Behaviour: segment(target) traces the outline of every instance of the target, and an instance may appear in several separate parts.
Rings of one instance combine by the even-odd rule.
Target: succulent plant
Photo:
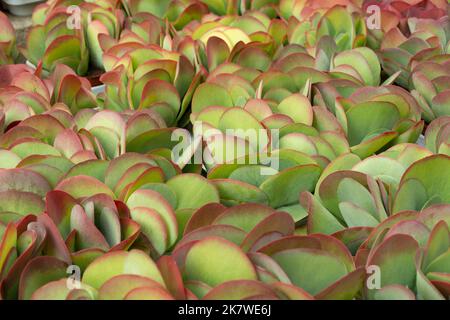
[[[350,6],[345,7],[338,3],[331,7],[329,3],[324,6],[312,9],[309,5],[306,16],[309,18],[299,21],[298,17],[292,16],[289,21],[289,43],[294,44],[298,44],[310,47],[316,45],[323,36],[331,37],[336,44],[337,51],[339,52],[366,45],[367,32],[364,17],[357,11],[353,11],[354,7]],[[305,1],[299,1],[300,7]],[[351,1],[340,1],[348,4]],[[312,14],[311,10],[314,10]]]
[[[414,89],[411,93],[415,96],[423,111],[422,117],[428,122],[440,117],[450,115],[450,89],[448,85],[448,81],[450,78],[450,64],[444,60],[450,56],[450,54],[446,54],[417,64],[412,71],[411,80]]]
[[[353,0],[163,0],[98,0],[50,0],[35,9],[24,55],[34,65],[16,64],[15,34],[5,15],[0,12],[0,26],[5,27],[0,37],[0,299],[44,300],[444,300],[450,296],[450,188],[449,27],[445,0],[377,1],[382,26],[375,30],[369,22],[373,1]],[[93,93],[92,71],[100,71],[105,92]]]
[[[437,119],[430,123],[426,130],[425,135],[425,144],[429,150],[430,150],[434,153],[441,153],[450,156],[449,143],[450,145],[450,137],[448,133],[450,122],[450,117],[444,116]]]
[[[408,31],[410,34],[407,38],[399,28],[391,28],[385,35],[381,43],[380,53],[383,69],[389,76],[401,71],[400,75],[396,79],[396,83],[405,88],[409,88],[411,73],[418,63],[426,61],[434,62],[445,61],[445,57],[441,58],[441,55],[448,53],[449,39],[450,30],[448,28],[448,17],[443,17],[439,20],[418,19],[412,18],[408,19]]]
[[[14,62],[18,56],[18,52],[16,46],[16,38],[15,31],[13,26],[6,15],[2,12],[0,12],[0,24],[2,32],[0,39],[0,65],[9,64]]]
[[[95,96],[91,91],[91,86],[88,80],[77,76],[73,70],[62,64],[58,64],[49,78],[43,80],[39,76],[40,70],[34,71],[24,65],[9,65],[0,67],[0,73],[4,76],[2,86],[4,91],[0,96],[0,101],[5,111],[6,119],[6,125],[8,125],[13,121],[23,120],[28,116],[42,113],[50,109],[52,105],[59,103],[64,103],[74,113],[81,109],[88,108],[96,108]],[[13,117],[10,119],[9,114]]]
[[[103,69],[102,56],[103,52],[99,42],[99,35],[106,34],[118,39],[124,19],[123,11],[116,9],[117,1],[113,0],[106,0],[97,4],[90,2],[51,1],[37,7],[33,13],[33,26],[27,36],[27,47],[24,54],[28,60],[36,66],[41,63],[44,71],[52,72],[58,64],[64,64],[70,67],[79,75],[87,75],[89,68]]]
[[[448,265],[446,261],[448,254],[448,239],[449,233],[448,218],[448,205],[440,205],[432,205],[421,211],[402,211],[392,216],[383,223],[373,229],[366,241],[361,245],[356,256],[356,265],[369,267],[375,265],[379,268],[380,278],[380,288],[375,288],[364,287],[363,295],[366,299],[385,300],[413,300],[417,299],[426,300],[444,300],[448,295],[449,290],[448,273]]]
[[[170,127],[175,124],[182,117],[189,104],[194,89],[201,78],[200,74],[196,74],[195,68],[185,56],[173,51],[165,50],[154,45],[147,45],[136,43],[130,45],[124,43],[113,46],[105,53],[104,58],[106,73],[101,76],[101,81],[107,85],[102,99],[104,108],[118,111],[129,110],[137,110],[149,109],[158,113]]]

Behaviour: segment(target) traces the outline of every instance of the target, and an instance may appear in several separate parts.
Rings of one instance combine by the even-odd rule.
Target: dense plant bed
[[[213,0],[107,0],[87,1],[51,0],[36,7],[25,48],[16,48],[14,31],[5,14],[0,13],[0,257],[0,299],[148,299],[157,300],[238,299],[277,299],[300,300],[327,299],[407,299],[444,300],[450,297],[450,30],[447,0],[421,1]],[[15,64],[20,51],[32,65]]]

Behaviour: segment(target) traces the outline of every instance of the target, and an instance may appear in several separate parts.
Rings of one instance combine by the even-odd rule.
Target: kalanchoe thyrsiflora
[[[33,13],[33,24],[27,36],[26,43],[27,48],[23,52],[27,59],[36,66],[42,64],[43,71],[52,72],[58,64],[65,64],[75,71],[79,75],[86,75],[90,69],[103,69],[102,58],[103,51],[99,42],[99,35],[106,34],[114,38],[118,38],[124,21],[124,14],[117,6],[117,1],[105,1],[97,4],[92,2],[82,2],[77,7],[63,1],[53,1],[37,6]]]
[[[0,65],[8,64],[13,63],[16,59],[18,55],[18,51],[16,45],[16,36],[15,31],[13,26],[4,12],[0,12],[0,27],[2,31],[0,38]]]

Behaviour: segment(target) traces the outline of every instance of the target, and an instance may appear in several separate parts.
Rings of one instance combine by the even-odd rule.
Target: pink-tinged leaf
[[[187,223],[185,227],[184,234],[185,235],[195,230],[209,225],[222,213],[226,210],[226,207],[221,204],[217,203],[209,203],[200,208],[195,211]]]
[[[96,293],[94,289],[81,283],[81,289],[70,289],[68,285],[69,279],[61,279],[54,281],[50,282],[41,287],[32,294],[31,300],[70,300],[92,300],[96,297]]]
[[[54,257],[43,256],[41,257],[36,257],[28,263],[24,269],[20,278],[19,289],[19,299],[24,300],[29,300],[35,291],[44,285],[52,281],[59,280],[67,276],[66,269],[68,268],[66,263]]]
[[[111,189],[115,188],[118,183],[127,170],[133,166],[140,163],[146,163],[150,165],[156,165],[153,161],[146,156],[141,154],[129,152],[114,159],[110,162],[105,174],[105,184]]]
[[[289,278],[280,266],[269,256],[262,253],[257,253],[254,252],[246,254],[254,264],[254,265],[263,269],[278,279],[276,280],[281,282],[290,284],[291,282]]]
[[[35,129],[41,133],[47,143],[53,144],[54,141],[57,135],[65,129],[63,125],[54,117],[48,114],[41,114],[39,115],[35,115],[24,120],[17,126],[22,127],[20,126],[29,127]]]
[[[17,190],[12,190],[8,191],[0,192],[0,211],[16,213],[22,216],[27,216],[25,215],[32,214],[39,215],[44,211],[45,205],[42,199],[39,195],[33,193],[16,191]]]
[[[364,247],[372,248],[379,237],[383,234],[383,235],[392,227],[399,222],[404,221],[408,221],[417,219],[418,215],[417,211],[404,211],[397,214],[393,215],[386,219],[375,228],[372,231],[367,239],[361,246]]]
[[[285,250],[275,253],[272,257],[283,269],[289,277],[294,285],[298,286],[305,290],[309,293],[315,295],[324,290],[343,277],[348,274],[347,268],[343,262],[338,259],[335,255],[331,254],[324,250],[302,248]],[[326,264],[327,268],[323,268]]]
[[[354,271],[355,267],[353,258],[347,247],[341,242],[335,238],[331,236],[322,234],[313,234],[309,236],[316,239],[320,241],[321,249],[335,256],[346,265],[348,272]]]
[[[137,288],[132,290],[125,296],[124,300],[174,300],[174,296],[173,298],[168,292],[161,288],[149,287],[143,287],[141,288]]]
[[[443,295],[448,297],[450,294],[450,274],[448,273],[432,272],[427,275],[431,282],[442,294]]]
[[[90,217],[95,221],[96,228],[103,234],[106,240],[110,247],[117,245],[121,240],[121,234],[119,217],[117,211],[116,206],[112,198],[105,194],[98,194],[83,200],[82,205],[85,209]]]
[[[220,237],[232,242],[237,245],[241,244],[246,235],[245,231],[239,228],[233,226],[225,225],[209,225],[204,227],[199,228],[185,235],[177,244],[176,248],[183,246],[189,242],[201,240],[207,237],[214,236]]]
[[[88,249],[83,249],[76,252],[72,253],[71,258],[72,256],[72,264],[76,265],[80,268],[81,272],[84,272],[88,265],[96,259],[106,253],[105,252],[105,251],[101,249],[97,248],[86,248]],[[76,234],[75,240],[77,240],[78,234],[74,232],[75,236]]]
[[[374,265],[380,267],[381,287],[393,284],[398,284],[412,288],[414,287],[416,276],[415,256],[418,249],[418,243],[410,236],[402,234],[397,234],[386,239],[377,247],[374,250],[369,257],[366,266],[372,266]],[[373,299],[376,293],[376,290],[370,290],[365,287],[365,294],[369,299]]]
[[[45,227],[47,235],[46,242],[43,251],[46,255],[54,256],[68,264],[72,263],[71,262],[71,258],[70,253],[57,227],[50,217],[46,214],[41,214],[43,215],[38,216],[37,221]]]
[[[449,229],[447,225],[444,221],[440,221],[432,230],[427,243],[426,248],[425,254],[424,267],[427,268],[431,262],[435,260],[438,257],[446,252],[450,246],[450,238]]]
[[[23,64],[14,64],[12,65],[6,65],[0,66],[0,88],[3,88],[11,84],[14,78],[19,74],[25,72],[30,72],[30,68],[27,66]]]
[[[129,250],[129,249],[136,240],[140,234],[140,228],[139,224],[129,218],[123,217],[125,218],[120,218],[121,232],[121,239],[123,239],[120,243],[111,248],[110,251],[112,251]]]
[[[438,289],[433,285],[429,278],[426,277],[422,270],[424,259],[425,254],[423,249],[420,249],[416,255],[416,268],[417,272],[416,277],[416,286],[417,298],[420,300],[445,300],[444,296],[440,293]]]
[[[246,237],[241,244],[241,248],[245,251],[249,251],[255,243],[257,241],[263,236],[268,233],[276,232],[280,234],[280,237],[291,235],[294,233],[295,227],[295,223],[291,215],[285,212],[275,212],[258,223]]]
[[[430,235],[430,231],[423,223],[416,221],[401,221],[393,226],[386,234],[385,237],[386,238],[396,234],[405,234],[410,236],[414,238],[418,243],[421,247],[425,246],[428,240]]]
[[[259,223],[266,218],[276,211],[270,207],[262,205],[250,203],[246,203],[240,205],[234,206],[227,209],[211,223],[213,224],[218,224],[229,225],[237,227],[245,231],[245,232],[249,232]]]
[[[167,227],[163,219],[156,210],[144,207],[135,207],[131,209],[131,218],[140,225],[141,233],[148,238],[158,255],[163,255],[167,248],[168,238],[168,232]]]
[[[321,245],[320,240],[309,236],[293,235],[292,236],[288,236],[278,240],[276,240],[259,249],[258,251],[267,255],[271,256],[276,253],[281,251],[291,249],[300,248],[321,249]]]
[[[42,80],[37,77],[31,73],[27,72],[23,72],[15,75],[11,85],[18,87],[26,91],[35,92],[39,94],[48,101],[50,101],[50,96],[46,86],[45,85]]]
[[[39,230],[38,225],[34,222],[29,222],[27,225],[27,230],[22,232],[19,227],[20,236],[18,239],[17,244],[19,247],[21,242],[26,242],[26,248],[22,248],[20,254],[15,261],[4,280],[3,289],[6,298],[11,299],[15,299],[17,298],[19,279],[22,272],[28,261],[41,252],[44,242],[46,239],[46,234],[45,230]]]
[[[54,143],[54,147],[61,151],[63,155],[67,158],[71,158],[75,154],[78,152],[83,151],[83,146],[77,134],[73,130],[69,129],[65,129],[65,130],[59,133],[56,137]]]
[[[185,288],[186,286],[185,290],[189,290],[190,293],[195,295],[196,299],[202,299],[212,288],[206,284],[200,281],[194,280],[188,280],[184,282]]]
[[[212,37],[208,39],[206,47],[206,53],[208,60],[208,65],[210,73],[214,69],[221,64],[226,61],[230,53],[228,46],[225,41],[218,37]]]
[[[316,299],[323,300],[350,300],[354,299],[358,292],[362,289],[366,274],[366,269],[362,267],[357,269],[343,277],[333,284],[316,295]]]
[[[215,286],[224,282],[232,280],[257,280],[257,275],[255,269],[251,262],[238,246],[224,239],[216,237],[208,237],[195,243],[190,249],[186,256],[184,271],[186,279],[202,281],[212,286]]]
[[[58,231],[59,230],[63,238],[66,238],[71,231],[70,226],[70,214],[73,207],[77,204],[74,198],[67,193],[62,191],[54,190],[47,193],[46,198],[46,211],[48,215],[58,227]]]
[[[163,256],[157,261],[157,265],[161,273],[166,285],[168,291],[172,294],[175,299],[180,300],[185,300],[186,296],[184,288],[182,276],[178,267],[174,259],[170,256]]]
[[[408,288],[401,285],[400,285],[392,284],[394,285],[389,285],[382,288],[375,293],[375,300],[397,300],[395,301],[402,300],[416,300],[415,294],[409,289]]]
[[[0,192],[2,191],[15,190],[34,193],[44,197],[47,192],[51,190],[49,183],[39,174],[29,170],[23,169],[0,169]]]
[[[256,295],[271,296],[275,295],[274,291],[267,285],[257,281],[247,280],[235,280],[231,281],[225,282],[215,287],[206,294],[203,298],[203,300],[241,300],[249,298]]]
[[[354,255],[362,244],[368,237],[371,232],[372,232],[373,228],[367,227],[356,227],[352,228],[348,228],[337,232],[331,235],[346,245],[350,252]]]
[[[125,274],[132,274],[147,277],[157,282],[163,286],[165,286],[161,275],[156,265],[147,254],[139,250],[132,250],[128,252],[122,251],[115,251],[104,254],[91,263],[84,272],[82,282],[98,289],[108,280],[115,276]]]
[[[99,290],[99,300],[123,300],[128,293],[132,290],[137,288],[146,287],[159,288],[163,289],[161,284],[149,278],[143,276],[126,274],[127,275],[118,275],[111,278],[102,285]]]
[[[70,290],[67,284],[67,279],[62,279],[49,282],[38,289],[31,294],[30,300],[65,300]]]
[[[313,233],[318,232],[330,234],[337,232],[344,229],[344,227],[332,213],[328,210],[324,206],[318,199],[318,195],[313,195],[309,192],[302,192],[300,195],[300,204],[305,208],[308,213],[308,219],[307,228],[309,233]]]
[[[159,167],[151,167],[138,176],[138,177],[124,188],[119,194],[119,198],[125,201],[136,191],[142,187],[146,185],[151,184],[163,183],[165,180],[165,174],[163,170]],[[126,180],[131,176],[125,176],[121,177]],[[123,181],[122,178],[119,182]]]
[[[281,299],[294,300],[314,300],[314,297],[307,292],[300,288],[291,284],[289,284],[281,282],[276,282],[271,284],[272,289],[274,290]]]
[[[17,238],[17,231],[16,227],[13,223],[9,223],[4,232],[0,244],[0,275],[4,273],[5,263],[7,259],[7,257],[11,250],[16,246]]]
[[[109,245],[105,238],[95,225],[93,221],[86,213],[80,205],[75,205],[72,209],[70,219],[70,224],[72,229],[77,231],[76,243],[76,247],[79,249],[97,248],[105,251],[109,250]]]
[[[137,207],[143,207],[151,209],[156,211],[161,217],[166,225],[168,232],[168,241],[167,246],[169,247],[173,245],[176,241],[178,237],[178,223],[177,225],[175,214],[173,209],[164,197],[156,191],[142,189],[138,190],[131,195],[127,201],[127,204],[130,210]]]
[[[89,197],[96,194],[103,193],[108,195],[113,198],[115,197],[113,192],[104,184],[96,179],[88,176],[81,175],[79,176],[72,177],[62,180],[54,189],[63,191],[67,193],[76,199],[84,198]]]

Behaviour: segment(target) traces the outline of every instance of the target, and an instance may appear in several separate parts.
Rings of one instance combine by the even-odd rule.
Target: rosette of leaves
[[[425,132],[425,143],[426,147],[434,153],[438,153],[445,154],[450,156],[450,116],[444,116],[437,119],[430,123]]]
[[[113,45],[138,42],[144,44],[155,44],[163,47],[163,41],[167,30],[164,30],[164,25],[162,21],[156,17],[145,13],[141,13],[134,16],[128,17],[125,19],[124,26],[119,37],[115,38],[107,34],[100,34],[98,37],[100,46],[104,52],[109,50]]]
[[[7,116],[6,124],[8,125],[13,121],[18,121],[35,114],[40,114],[51,109],[52,106],[58,103],[63,103],[74,113],[81,109],[88,108],[96,108],[95,96],[91,91],[91,86],[88,80],[77,76],[73,70],[62,64],[56,66],[54,71],[47,79],[41,79],[41,69],[35,71],[24,65],[11,65],[0,67],[0,74],[4,77],[1,86],[3,91],[0,95],[0,102],[3,106],[4,111],[8,116],[11,112],[12,118]]]
[[[226,50],[223,42],[216,38],[211,38],[208,42],[206,47],[205,64],[210,72],[205,81],[196,90],[193,96],[191,122],[195,121],[197,115],[207,107],[216,106],[228,107],[237,106],[243,107],[249,100],[254,98],[266,100],[271,108],[275,108],[283,100],[294,93],[309,93],[310,85],[321,81],[325,81],[330,79],[325,73],[314,69],[315,59],[307,53],[306,49],[297,45],[286,46],[275,55],[272,63],[270,54],[257,44],[240,45],[230,53]],[[214,45],[222,43],[222,45]]]
[[[445,56],[442,55],[449,52],[449,47],[450,31],[448,27],[448,16],[438,20],[418,19],[412,18],[408,19],[408,27],[410,34],[408,38],[401,32],[399,28],[393,28],[386,33],[381,44],[379,55],[385,73],[390,76],[400,72],[399,76],[396,79],[396,83],[405,88],[411,88],[410,83],[411,71],[415,68],[418,63],[425,61],[438,62],[445,61]]]
[[[229,15],[212,19],[204,19],[204,22],[195,24],[184,30],[186,34],[203,46],[207,46],[209,39],[213,39],[217,38],[221,39],[220,43],[215,44],[220,52],[224,55],[226,51],[230,52],[240,43],[245,44],[257,42],[265,45],[269,51],[275,52],[278,47],[283,43],[286,37],[287,28],[286,23],[281,20],[276,18],[272,19],[260,11],[248,11],[241,15]]]
[[[254,295],[265,287],[275,291],[275,298],[309,300],[314,297],[320,299],[352,299],[362,287],[363,269],[356,270],[350,253],[339,240],[325,235],[299,236],[293,235],[294,223],[290,215],[284,212],[277,212],[264,206],[252,204],[247,204],[228,208],[212,205],[205,206],[194,214],[185,229],[185,235],[173,252],[173,256],[183,273],[185,285],[201,299],[240,299]],[[333,268],[318,268],[316,263],[333,264]],[[319,277],[308,277],[309,272],[322,275]],[[266,289],[264,295],[274,296],[274,293]],[[236,286],[233,290],[231,282]]]
[[[300,202],[308,214],[307,229],[308,233],[320,233],[331,234],[345,243],[353,253],[366,238],[373,228],[392,215],[392,199],[400,186],[402,177],[415,161],[416,162],[433,154],[424,147],[412,144],[399,144],[380,154],[362,160],[354,154],[344,154],[329,164],[324,170],[316,186],[314,194],[305,192],[300,196]]]
[[[36,216],[32,215],[27,215],[15,223],[2,221],[0,224],[0,247],[1,251],[0,268],[0,297],[3,299],[16,299],[24,294],[24,286],[19,285],[21,276],[29,261],[37,257],[39,260],[47,239],[47,234],[45,228],[40,227],[36,220]]]
[[[13,63],[17,59],[18,53],[16,46],[16,38],[15,31],[13,26],[6,15],[2,12],[0,12],[0,27],[2,31],[0,38],[0,65],[9,64]]]
[[[173,125],[181,118],[188,107],[192,97],[193,92],[202,77],[195,69],[187,57],[176,52],[163,49],[154,45],[145,45],[138,43],[120,43],[108,49],[104,56],[104,64],[107,71],[100,79],[106,86],[105,91],[101,98],[103,107],[117,111],[132,110],[142,110],[147,109],[158,112],[169,127]]]
[[[69,110],[63,105],[57,105],[52,109],[40,115],[33,115],[17,123],[0,137],[1,143],[1,147],[8,151],[4,155],[5,159],[11,158],[12,159],[4,163],[8,169],[19,165],[22,160],[29,159],[21,164],[37,164],[30,159],[40,160],[56,157],[55,164],[50,160],[48,164],[54,165],[58,170],[45,169],[46,165],[39,170],[54,184],[68,169],[72,163],[80,162],[94,158],[97,159],[96,151],[100,156],[105,151],[98,141],[93,135],[86,131],[78,133],[75,128],[75,122]],[[72,135],[78,138],[74,143]]]
[[[141,233],[136,246],[149,253],[154,257],[158,257],[171,249],[178,238],[178,225],[196,209],[208,203],[219,203],[219,197],[215,186],[200,175],[192,174],[181,174],[181,169],[163,156],[156,154],[143,155],[138,153],[129,152],[110,161],[95,160],[82,162],[72,167],[63,180],[62,179],[54,189],[66,192],[74,199],[83,199],[94,196],[99,193],[106,194],[122,203],[120,213],[130,218],[141,226]],[[185,185],[191,185],[194,189],[186,190]]]
[[[134,249],[129,251],[111,251],[93,260],[82,273],[82,278],[78,280],[71,278],[66,272],[68,264],[62,260],[52,256],[37,257],[29,261],[22,273],[20,284],[19,298],[23,300],[92,300],[97,299],[102,300],[139,299],[168,300],[173,298],[170,293],[171,285],[178,282],[170,279],[175,273],[170,262],[163,260],[157,264],[144,252],[140,250]]]
[[[356,264],[368,268],[377,266],[378,274],[376,281],[377,286],[365,286],[363,292],[364,299],[387,300],[413,300],[417,299],[424,300],[443,300],[448,297],[449,289],[449,272],[447,260],[449,253],[449,204],[439,204],[430,206],[420,211],[408,210],[402,211],[390,217],[374,229],[359,249],[356,255]],[[368,279],[366,284],[374,280]]]
[[[417,0],[413,1],[407,0],[402,0],[393,2],[384,0],[383,1],[365,0],[363,2],[363,8],[366,8],[371,5],[377,5],[381,10],[382,15],[391,16],[396,16],[398,20],[402,22],[411,17],[423,19],[432,19],[437,20],[446,15],[446,11],[448,3],[444,0],[430,1]]]
[[[155,254],[160,256],[177,238],[177,225],[174,211],[177,207],[177,198],[178,192],[173,190],[169,185],[177,182],[168,182],[179,173],[179,169],[163,157],[156,155],[144,155],[136,153],[127,153],[109,162],[100,160],[87,161],[74,166],[67,174],[64,180],[60,181],[56,189],[69,193],[75,199],[85,198],[99,193],[104,193],[124,203],[121,207],[122,211],[142,226],[142,233],[149,238],[141,244]],[[170,243],[167,235],[170,234]]]
[[[411,78],[411,83],[414,89],[413,89],[412,93],[416,98],[422,109],[422,117],[428,122],[430,122],[437,118],[450,115],[450,87],[449,83],[450,77],[450,54],[446,54],[444,55],[439,55],[432,59],[418,63],[412,71]]]
[[[201,1],[185,0],[181,1],[167,0],[160,1],[156,0],[128,0],[122,2],[129,16],[150,15],[160,20],[167,20],[176,30],[180,30],[194,21],[200,21],[204,15],[209,14],[209,9],[207,4]]]
[[[449,156],[443,154],[439,154],[424,158],[412,164],[402,177],[396,194],[393,200],[392,211],[394,213],[406,210],[414,210],[419,211],[435,204],[444,204],[449,202],[449,190],[447,186],[448,181],[447,177],[450,172],[450,160]]]
[[[68,174],[88,174],[101,178],[109,159],[113,159],[125,153],[127,147],[132,151],[134,147],[144,153],[154,150],[159,150],[165,157],[169,153],[168,159],[158,154],[154,155],[167,171],[173,175],[174,169],[170,161],[169,143],[175,144],[171,140],[172,129],[167,129],[162,119],[157,115],[145,112],[128,115],[122,115],[108,110],[97,112],[91,109],[84,112],[79,112],[74,119],[65,106],[61,105],[43,114],[29,117],[10,129],[0,137],[2,152],[2,168],[8,168],[25,167],[32,168],[46,177],[52,186],[56,186],[59,180]],[[148,149],[141,148],[143,144]]]
[[[83,190],[85,197],[75,199],[68,193],[61,190],[67,190],[72,194],[77,195],[76,185],[70,184],[71,178],[64,179],[55,189],[47,194],[45,199],[46,203],[45,213],[38,216],[37,221],[43,225],[51,237],[44,249],[44,253],[48,253],[70,264],[77,265],[83,271],[96,258],[108,252],[113,251],[129,250],[140,235],[140,227],[138,223],[132,220],[123,203],[119,201],[115,202],[112,194],[105,193],[101,191],[108,191],[101,183],[86,176],[78,176],[71,179],[80,181],[80,187],[88,186],[87,182],[91,181],[90,190]],[[94,187],[99,187],[97,194]]]
[[[347,136],[352,152],[363,158],[367,157],[389,146],[404,142],[415,143],[421,134],[424,124],[420,119],[420,108],[414,98],[405,90],[397,86],[389,85],[378,87],[364,87],[356,88],[351,84],[347,86],[346,79],[337,81],[316,84],[317,91],[314,100],[318,105],[325,105],[337,118]]]
[[[48,3],[37,7],[33,14],[33,25],[27,36],[26,44],[27,48],[23,52],[26,58],[36,66],[42,63],[42,68],[47,72],[52,72],[57,64],[65,64],[75,71],[79,75],[86,75],[89,70],[96,69],[103,70],[102,57],[103,52],[99,42],[99,34],[107,34],[114,38],[118,38],[121,30],[124,18],[123,12],[115,7],[114,2],[105,1],[98,4],[91,2],[79,2],[74,5],[78,7],[71,7],[75,3],[62,1],[60,2]]]
[[[208,171],[208,176],[218,187],[222,203],[228,205],[246,202],[268,204],[274,208],[291,212],[296,222],[302,220],[306,215],[298,204],[298,194],[302,191],[313,190],[323,168],[333,159],[343,153],[349,152],[349,147],[339,124],[330,112],[321,107],[312,107],[307,97],[299,93],[288,94],[280,103],[266,101],[262,99],[251,99],[242,107],[208,106],[198,113],[193,121],[197,124],[201,122],[204,131],[200,133],[205,141],[203,152],[206,157],[205,165]]]
[[[300,0],[283,0],[277,1],[279,4],[279,8],[280,16],[286,20],[288,20],[293,16],[299,20],[303,20],[318,12],[324,13],[325,12],[332,7],[338,5],[344,7],[350,7],[354,6],[354,1],[350,0],[339,0],[331,2],[324,0],[308,0],[304,1]]]
[[[319,42],[322,37],[327,36],[331,37],[336,44],[337,51],[339,52],[363,46],[366,44],[367,33],[365,21],[364,17],[350,6],[346,7],[339,5],[335,5],[324,12],[321,9],[310,15],[309,20],[299,20],[293,17],[289,20],[289,26],[288,30],[289,38],[289,43],[294,44],[298,44],[309,47],[314,46]]]

